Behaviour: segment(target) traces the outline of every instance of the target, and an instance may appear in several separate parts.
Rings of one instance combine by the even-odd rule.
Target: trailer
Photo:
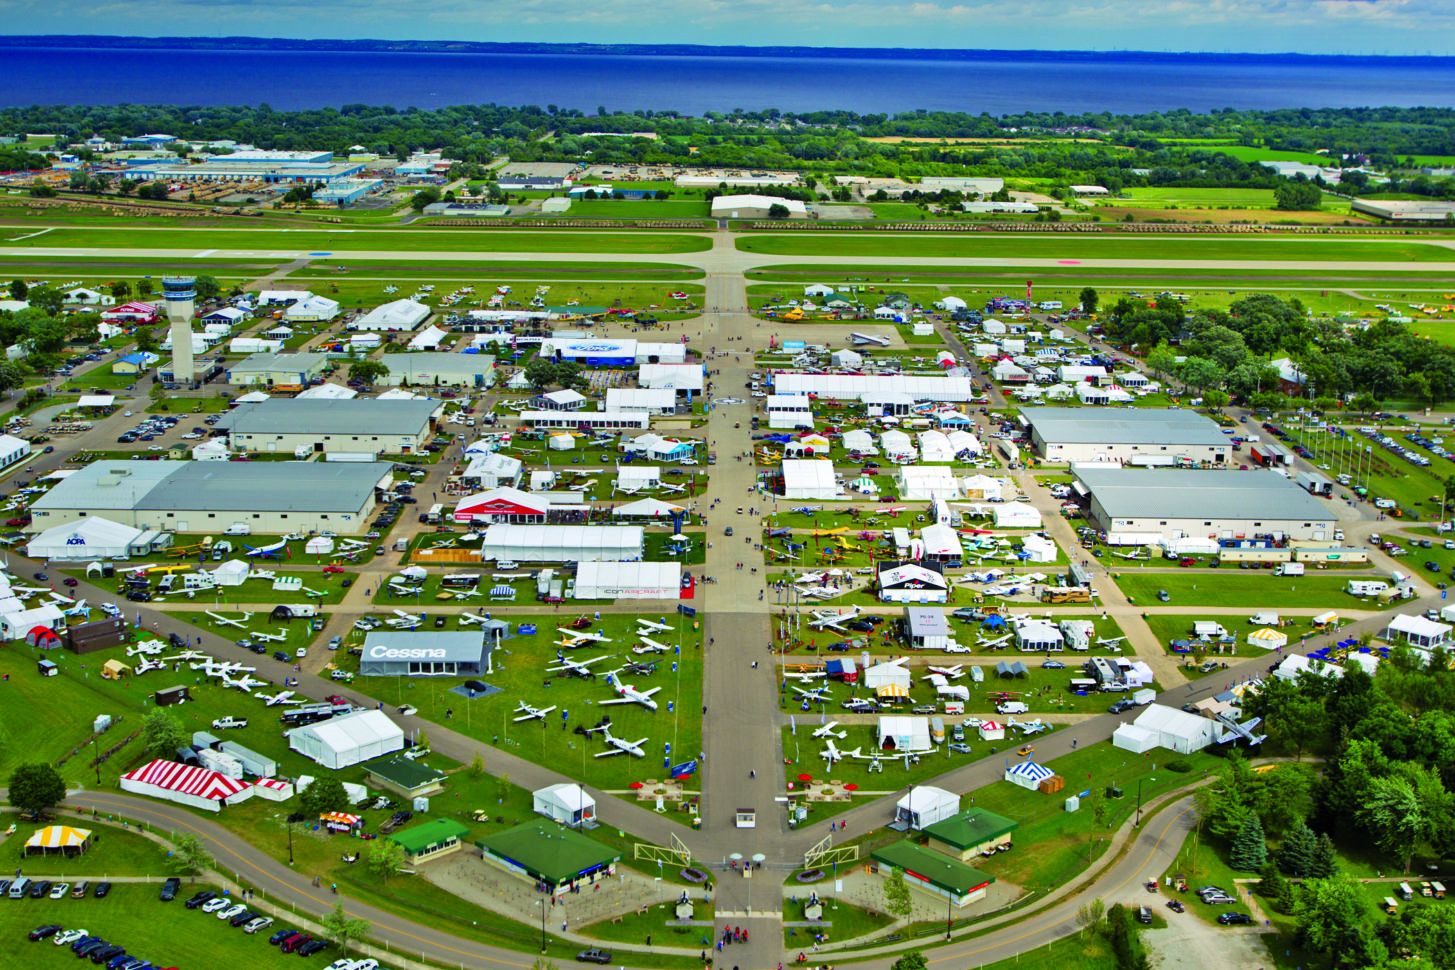
[[[222,741],[217,746],[218,750],[230,756],[240,763],[244,771],[251,775],[261,778],[276,777],[278,769],[276,761],[232,741]]]
[[[199,748],[196,753],[202,766],[234,780],[241,780],[244,774],[243,767],[239,760],[229,754],[209,748]]]
[[[1333,493],[1334,483],[1325,476],[1314,473],[1299,472],[1296,476],[1296,482],[1311,494],[1324,497],[1332,497]]]

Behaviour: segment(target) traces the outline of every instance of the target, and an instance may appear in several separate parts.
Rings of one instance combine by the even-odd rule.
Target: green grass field
[[[1405,261],[1449,262],[1451,253],[1443,248],[1405,241],[1293,240],[1257,238],[1239,239],[1180,237],[1175,241],[1112,235],[1078,239],[990,235],[938,236],[931,237],[858,234],[803,233],[795,234],[739,236],[735,242],[740,251],[778,255],[865,256],[993,258],[1207,260]],[[913,271],[893,269],[897,275]]]
[[[211,230],[131,228],[127,231],[74,228],[64,228],[19,240],[29,232],[0,232],[0,245],[52,248],[95,248],[283,250],[288,253],[317,251],[321,256],[340,251],[451,252],[670,253],[700,252],[711,247],[709,238],[687,234],[602,233],[533,231],[528,233],[483,230],[467,231],[426,228],[415,229],[281,230],[215,229]]]
[[[1273,575],[1272,571],[1243,571],[1224,567],[1218,570],[1166,572],[1153,573],[1130,569],[1114,570],[1113,577],[1118,587],[1135,603],[1142,606],[1214,606],[1271,609],[1299,607],[1310,608],[1369,608],[1344,590],[1351,577],[1345,572],[1284,577]],[[1170,594],[1170,603],[1163,605],[1156,595],[1160,589]]]
[[[516,281],[614,280],[681,280],[702,279],[704,271],[692,267],[662,263],[605,262],[535,261],[528,265],[515,262],[502,263],[486,259],[466,261],[451,260],[432,267],[420,267],[417,262],[373,259],[352,259],[342,254],[331,258],[310,261],[308,265],[290,273],[288,278],[296,280],[324,277],[337,280],[345,278],[351,273],[381,277],[400,282],[401,288],[414,282],[438,282],[444,280],[457,280],[462,284],[472,283],[478,286],[481,279],[497,279],[519,285]]]
[[[43,825],[18,820],[18,816],[6,814],[4,824],[16,824],[16,832],[6,840],[3,865],[13,863],[31,877],[75,883],[79,878],[94,882],[115,877],[150,876],[165,878],[174,873],[166,860],[166,849],[144,837],[135,830],[88,819],[61,818],[61,823],[75,825],[92,832],[91,848],[80,856],[68,857],[58,853],[25,856],[24,842]]]
[[[1141,203],[1169,204],[1194,208],[1229,207],[1238,208],[1270,208],[1274,201],[1274,192],[1268,189],[1180,188],[1145,187],[1131,187],[1122,189],[1123,199],[1113,199],[1114,204],[1124,204],[1126,198]]]
[[[579,307],[623,307],[644,311],[661,319],[673,319],[689,316],[694,312],[673,312],[674,308],[703,304],[703,285],[659,282],[598,282],[594,281],[498,280],[463,277],[420,276],[409,279],[382,277],[339,276],[334,274],[325,281],[310,277],[288,280],[298,282],[349,307],[370,307],[414,294],[416,286],[433,285],[436,289],[424,300],[440,313],[459,313],[483,307],[499,285],[509,285],[513,291],[505,297],[516,309],[526,306],[541,286],[549,289],[542,295],[550,306],[566,307],[574,301]],[[474,292],[447,308],[439,301],[464,286],[474,286]],[[675,300],[668,295],[673,292],[687,292],[689,299]],[[395,293],[385,293],[385,287],[395,286]],[[468,335],[456,335],[460,339],[468,339]]]
[[[568,210],[558,217],[564,220],[575,219],[618,219],[627,220],[692,219],[707,220],[710,215],[710,204],[704,200],[642,200],[582,199],[573,202]],[[544,218],[555,218],[555,214],[543,214]]]
[[[1332,164],[1329,156],[1297,151],[1284,151],[1258,147],[1234,145],[1218,145],[1215,150],[1245,162],[1284,161],[1292,161],[1325,166]]]

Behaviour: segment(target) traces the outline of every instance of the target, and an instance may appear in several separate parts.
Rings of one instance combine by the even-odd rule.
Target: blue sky
[[[673,43],[874,47],[1288,51],[1323,53],[1455,54],[1455,4],[1448,0],[1001,0],[845,0],[450,0],[312,0],[305,4],[275,0],[0,0],[0,34],[86,33],[154,36],[209,35],[623,43]]]

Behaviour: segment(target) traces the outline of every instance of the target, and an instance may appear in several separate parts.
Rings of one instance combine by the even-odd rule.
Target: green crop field
[[[1409,261],[1450,262],[1452,253],[1441,247],[1402,240],[1293,240],[1262,238],[1233,239],[1184,236],[1175,240],[1110,235],[1072,239],[969,234],[926,237],[885,234],[840,234],[821,233],[740,236],[735,243],[741,251],[780,255],[814,255],[989,258],[1205,260]]]
[[[1216,147],[1217,151],[1245,162],[1284,161],[1300,162],[1315,165],[1327,166],[1331,164],[1331,157],[1308,152],[1292,151],[1285,151],[1256,147],[1233,145],[1221,145]]]
[[[1123,189],[1121,195],[1139,203],[1167,204],[1195,208],[1228,207],[1239,208],[1270,208],[1274,202],[1274,191],[1265,189],[1183,188],[1134,187]],[[1125,199],[1115,199],[1112,204],[1125,204]]]
[[[666,219],[692,219],[707,220],[710,215],[710,204],[704,200],[596,200],[584,199],[572,202],[571,206],[560,218],[645,220]],[[544,218],[551,218],[553,214],[543,214]]]
[[[1054,276],[1060,286],[1066,278],[1076,279],[1077,284],[1121,284],[1144,291],[1156,285],[1181,290],[1190,285],[1217,285],[1245,288],[1264,288],[1269,282],[1324,286],[1344,284],[1375,285],[1383,287],[1412,284],[1422,287],[1412,295],[1434,299],[1427,295],[1449,293],[1449,274],[1432,267],[1428,270],[1402,268],[1395,277],[1387,270],[1316,266],[1271,270],[1262,269],[1181,267],[1165,268],[1088,267],[1068,261],[1068,265],[1044,265],[1035,267],[1037,282]],[[978,283],[985,287],[1007,287],[993,292],[1024,292],[1025,270],[1014,268],[989,268],[973,266],[892,266],[837,263],[831,266],[812,264],[770,264],[745,272],[749,281],[810,282],[830,282],[847,277],[852,282],[881,284],[910,283]]]
[[[312,252],[327,256],[337,251],[453,252],[682,253],[704,251],[712,245],[706,237],[687,234],[605,233],[573,232],[418,229],[346,229],[248,230],[232,229],[200,230],[130,227],[125,230],[61,229],[25,238],[27,231],[0,233],[0,245],[49,248],[182,249]]]

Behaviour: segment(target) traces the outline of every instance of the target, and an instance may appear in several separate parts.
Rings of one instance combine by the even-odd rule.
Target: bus
[[[444,507],[442,503],[437,503],[432,505],[426,514],[425,521],[427,524],[438,525],[441,521]]]

